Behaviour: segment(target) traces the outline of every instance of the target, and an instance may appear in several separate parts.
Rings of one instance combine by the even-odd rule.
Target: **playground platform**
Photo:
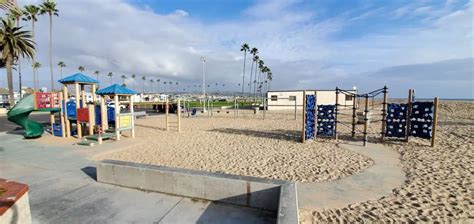
[[[62,147],[38,145],[31,141],[25,141],[21,135],[0,133],[0,140],[3,144],[0,148],[0,177],[10,179],[28,184],[30,188],[30,204],[33,223],[178,223],[275,223],[275,213],[251,208],[188,198],[157,193],[152,193],[100,183],[96,182],[96,173],[95,162],[88,159],[96,153],[115,148],[115,143],[101,145],[101,150],[92,150],[78,146],[66,146]]]

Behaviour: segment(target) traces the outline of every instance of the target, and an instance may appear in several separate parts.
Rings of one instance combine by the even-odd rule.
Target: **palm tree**
[[[110,82],[111,84],[110,85],[114,84],[113,83],[113,72],[109,72],[107,76],[111,77],[110,78]]]
[[[268,92],[271,88],[271,83],[273,78],[272,73],[272,72],[269,68],[269,71],[267,73],[267,80],[269,81],[268,88]]]
[[[2,23],[0,29],[0,37],[1,57],[5,62],[7,70],[7,79],[9,91],[9,97],[10,105],[12,106],[15,104],[13,86],[13,64],[19,57],[23,57],[32,58],[35,53],[35,49],[31,34],[29,31],[23,31],[21,27],[16,27],[12,21],[2,19]]]
[[[136,75],[134,74],[132,74],[131,77],[133,80],[133,88],[135,91],[135,83]]]
[[[97,82],[99,79],[100,71],[96,70],[96,72],[95,70],[93,74],[96,76]]]
[[[143,82],[142,91],[143,94],[145,91],[144,92],[145,88],[145,82],[146,78],[144,75],[142,78]]]
[[[39,83],[38,85],[39,81],[38,74],[38,69],[42,66],[39,62],[35,62],[32,66],[33,68],[35,80],[34,78],[35,85],[34,83],[35,87],[35,89],[38,89],[39,87]]]
[[[258,63],[258,77],[256,74],[255,76],[257,83],[261,83],[261,73],[264,67],[264,62],[263,60],[259,60]],[[255,97],[257,97],[257,88],[255,91]]]
[[[176,89],[178,93],[179,90],[179,83],[178,82],[174,83],[176,84]]]
[[[157,84],[157,92],[159,93],[160,92],[159,89],[159,84],[161,80],[159,79],[156,80]]]
[[[257,54],[259,53],[257,48],[255,48],[255,47],[251,49],[250,52],[253,56],[253,61],[251,67],[251,76],[249,82],[249,96],[252,90],[252,80],[253,76],[252,75],[254,70],[253,67],[255,61],[255,63],[257,62],[259,58]]]
[[[164,86],[164,92],[166,92],[166,86],[167,82],[165,81],[163,82]]]
[[[60,77],[62,80],[63,72],[63,68],[67,66],[66,65],[63,61],[60,61],[58,64],[58,65],[60,69]]]
[[[250,48],[248,44],[244,43],[241,48],[241,52],[242,51],[244,52],[244,56],[243,73],[242,90],[242,96],[244,95],[244,91],[245,75],[246,59],[246,54],[247,52]]]
[[[53,79],[54,79],[53,75],[52,56],[52,25],[53,27],[52,19],[52,15],[59,16],[58,12],[59,12],[56,8],[56,3],[52,0],[45,0],[41,6],[40,4],[40,15],[47,14],[49,15],[49,33],[50,37],[49,50],[50,69],[51,85],[51,89],[54,89],[54,83]]]
[[[169,91],[172,92],[172,87],[171,86],[173,82],[171,81],[167,82],[169,83],[170,87]]]
[[[17,5],[15,0],[3,0],[1,1],[0,2],[0,9],[2,9],[7,10],[13,7],[16,7]]]
[[[154,93],[153,82],[154,82],[153,79],[150,79],[151,87],[151,92]]]
[[[125,80],[128,78],[124,75],[121,76],[121,77],[123,81],[123,86],[125,86]]]
[[[24,16],[23,20],[26,21],[31,21],[32,28],[31,31],[32,35],[32,39],[34,42],[35,30],[35,23],[37,20],[37,16],[40,10],[40,8],[35,5],[25,5],[24,8],[23,12]],[[36,55],[34,55],[32,59],[32,63],[33,65],[36,61]],[[34,76],[34,72],[33,70],[33,74]],[[36,77],[32,78],[35,79],[35,78]],[[33,69],[34,71],[34,68]]]
[[[16,26],[19,27],[19,23],[20,19],[23,14],[23,13],[22,9],[15,5],[14,7],[9,8],[9,12],[7,13],[7,17],[15,21],[16,21]],[[19,80],[20,98],[22,97],[22,84],[21,65],[21,60],[19,59],[17,59],[17,63],[18,73]]]
[[[79,66],[78,69],[82,74],[85,70],[85,67],[83,66]]]

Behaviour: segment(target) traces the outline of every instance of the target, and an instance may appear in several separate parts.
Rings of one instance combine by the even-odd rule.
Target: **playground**
[[[175,99],[156,104],[154,110],[162,112],[137,120],[132,99],[135,92],[115,84],[95,91],[95,80],[86,80],[77,74],[59,81],[65,85],[62,92],[33,94],[22,99],[9,113],[7,119],[24,128],[19,130],[11,130],[1,137],[7,142],[6,159],[0,159],[5,164],[10,176],[20,175],[13,167],[18,166],[16,159],[22,164],[31,163],[15,152],[15,143],[25,154],[42,153],[29,145],[37,145],[51,155],[38,161],[49,166],[66,167],[73,163],[75,175],[67,178],[77,179],[78,168],[99,182],[183,196],[181,201],[196,197],[207,200],[203,205],[208,206],[214,193],[226,193],[232,197],[217,197],[217,201],[223,200],[235,205],[243,205],[253,209],[250,213],[259,217],[261,205],[251,206],[256,186],[278,184],[279,191],[287,192],[286,183],[294,184],[290,209],[302,223],[342,220],[347,222],[411,220],[416,221],[448,221],[452,218],[461,219],[472,217],[472,205],[468,203],[470,195],[470,182],[465,180],[472,168],[472,136],[474,123],[472,102],[439,102],[437,98],[417,100],[410,89],[407,99],[389,100],[387,87],[366,93],[355,93],[336,88],[336,103],[332,105],[318,105],[315,93],[305,93],[303,107],[280,111],[262,110],[254,104],[238,106],[236,99],[233,103],[208,103],[207,109],[195,108],[198,104]],[[348,107],[338,104],[339,97],[352,98],[354,103]],[[217,178],[230,189],[215,188],[220,184],[208,185]],[[273,204],[267,217],[273,220],[276,209]],[[33,191],[35,203],[42,198],[40,193]],[[91,92],[92,100],[85,98],[87,89]],[[60,157],[68,154],[68,161],[62,162]],[[34,204],[36,214],[43,209]],[[11,134],[23,135],[24,141]],[[283,193],[279,200],[289,200]],[[90,181],[82,176],[81,184]],[[94,188],[104,186],[94,182]],[[274,198],[275,194],[271,193],[265,197]],[[35,156],[28,159],[35,160],[42,156]],[[155,181],[170,177],[168,181]],[[40,115],[29,116],[38,111]],[[94,172],[86,171],[94,167]],[[68,91],[68,85],[74,88]],[[69,97],[71,91],[75,97]]]

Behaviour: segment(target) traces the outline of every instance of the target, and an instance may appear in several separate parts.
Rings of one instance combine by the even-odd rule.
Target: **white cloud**
[[[199,83],[201,75],[201,55],[207,58],[206,68],[207,78],[210,82],[225,82],[236,86],[241,80],[243,54],[239,51],[243,41],[259,48],[260,54],[273,71],[275,88],[331,88],[343,84],[349,86],[366,78],[367,72],[398,65],[426,63],[451,59],[472,57],[472,2],[455,12],[448,2],[443,9],[427,8],[427,4],[415,4],[395,9],[390,14],[386,8],[365,8],[329,18],[318,18],[316,12],[292,7],[301,1],[261,1],[243,12],[242,19],[209,23],[197,21],[181,8],[166,14],[158,14],[147,8],[138,8],[120,0],[65,0],[57,2],[61,17],[54,17],[54,66],[61,59],[69,66],[65,69],[65,74],[76,72],[79,65],[86,66],[86,74],[98,69],[102,74],[102,81],[109,83],[106,73],[113,71],[117,82],[121,83],[119,77],[123,74],[136,74],[173,81]],[[386,13],[396,19],[412,15],[416,12],[423,13],[427,19],[423,26],[414,28],[396,28],[389,31],[372,31],[356,38],[339,40],[332,37],[340,32],[352,29],[352,25],[356,22]],[[40,74],[46,85],[48,76],[48,21],[46,16],[41,16],[37,26],[38,58],[43,65]],[[30,66],[24,66],[25,80],[31,79]],[[249,76],[250,62],[248,66],[247,77]],[[40,1],[19,1],[23,3]]]

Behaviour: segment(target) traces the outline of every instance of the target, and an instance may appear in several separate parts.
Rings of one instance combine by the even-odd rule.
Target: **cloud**
[[[261,56],[272,69],[274,78],[272,86],[279,89],[314,88],[332,88],[343,85],[350,86],[366,82],[366,88],[379,87],[380,81],[370,79],[369,74],[396,66],[419,64],[423,67],[439,61],[472,58],[472,2],[456,7],[460,3],[447,3],[441,6],[417,3],[394,7],[371,7],[366,6],[338,14],[324,17],[316,10],[306,7],[304,1],[260,1],[243,11],[241,18],[210,22],[204,22],[180,8],[166,13],[156,13],[147,6],[138,7],[122,0],[64,0],[57,3],[61,16],[53,18],[54,46],[53,65],[57,75],[59,69],[55,66],[60,59],[66,62],[65,74],[77,72],[77,66],[84,65],[87,74],[99,69],[102,73],[100,80],[108,84],[110,79],[105,75],[112,70],[116,82],[121,83],[120,76],[135,74],[155,79],[178,81],[184,85],[200,83],[201,75],[201,56],[206,56],[205,72],[210,83],[223,82],[238,89],[237,83],[241,83],[243,53],[239,52],[241,43],[246,42],[252,46],[258,46]],[[46,16],[41,16],[37,25],[38,60],[44,65],[39,71],[43,86],[47,85],[49,76],[48,59],[48,21]],[[367,29],[366,33],[348,38],[337,37],[342,32],[349,32],[357,26],[370,27],[375,19],[388,23],[383,29]],[[410,26],[394,26],[390,21],[409,18],[414,19]],[[31,70],[28,63],[24,66],[24,80],[31,83]],[[453,81],[447,84],[452,88],[463,85]],[[248,80],[251,65],[248,61],[246,75]],[[19,3],[38,2],[30,0]],[[458,94],[466,95],[467,90]],[[151,86],[148,80],[146,86]]]

